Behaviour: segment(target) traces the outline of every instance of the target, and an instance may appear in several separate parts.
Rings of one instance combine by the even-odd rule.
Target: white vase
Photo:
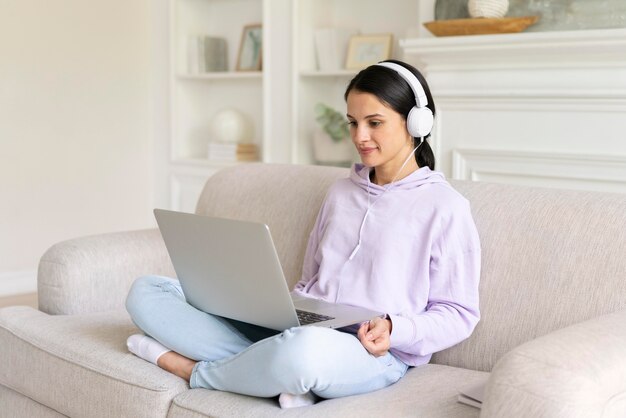
[[[316,129],[313,135],[313,146],[314,158],[317,163],[326,165],[349,166],[354,161],[355,155],[354,147],[350,139],[346,138],[339,141],[334,141],[327,133],[320,129]]]
[[[468,0],[468,11],[470,16],[474,18],[478,18],[482,17],[487,18],[500,18],[506,15],[509,5],[509,0]]]

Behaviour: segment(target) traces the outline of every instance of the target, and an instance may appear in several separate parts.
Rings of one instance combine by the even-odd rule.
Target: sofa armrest
[[[495,366],[487,385],[481,417],[586,417],[626,417],[626,310],[606,315],[559,330],[524,344],[507,353]]]
[[[122,232],[79,238],[55,244],[41,258],[38,271],[38,289],[39,309],[50,314],[75,314],[123,309],[127,292],[134,279],[142,275],[151,274],[165,275],[175,277],[172,265],[158,229]]]

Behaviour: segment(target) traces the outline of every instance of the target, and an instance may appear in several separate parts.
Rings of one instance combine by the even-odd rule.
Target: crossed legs
[[[357,338],[351,334],[319,327],[299,327],[290,329],[276,335],[254,342],[236,328],[227,320],[204,313],[187,304],[179,284],[176,280],[155,276],[144,276],[135,281],[127,299],[127,309],[137,326],[164,346],[172,350],[160,356],[156,363],[161,367],[189,381],[191,386],[234,392],[253,396],[272,397],[284,393],[299,395],[311,392],[323,398],[332,398],[368,392],[388,386],[402,377],[407,370],[407,366],[390,354],[380,357],[374,357],[365,350]]]

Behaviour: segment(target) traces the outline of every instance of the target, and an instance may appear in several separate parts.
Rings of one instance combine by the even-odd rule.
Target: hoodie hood
[[[370,181],[370,173],[372,168],[359,163],[355,163],[350,172],[350,180],[372,196],[376,196],[381,194],[390,189],[408,190],[417,188],[425,184],[442,183],[446,183],[444,175],[440,172],[431,170],[428,166],[421,167],[404,178],[384,186],[378,185]]]

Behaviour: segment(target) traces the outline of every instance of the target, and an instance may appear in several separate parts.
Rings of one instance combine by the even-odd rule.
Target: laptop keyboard
[[[323,321],[330,320],[334,319],[334,317],[318,314],[316,313],[299,310],[296,309],[297,316],[301,325],[306,325]]]

